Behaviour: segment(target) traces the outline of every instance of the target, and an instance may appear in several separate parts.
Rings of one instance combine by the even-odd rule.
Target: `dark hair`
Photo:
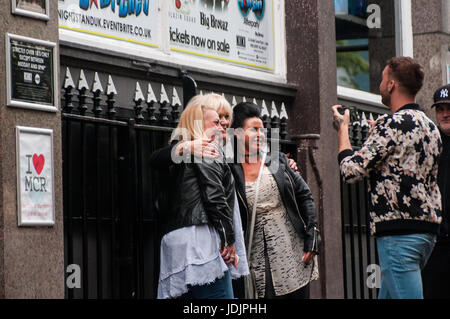
[[[424,79],[424,70],[422,66],[414,59],[409,57],[394,57],[387,62],[387,66],[389,67],[389,75],[399,82],[400,86],[404,88],[408,93],[414,96],[419,92],[422,87]]]
[[[231,128],[240,128],[244,127],[245,121],[249,118],[251,118],[256,117],[261,118],[260,111],[259,107],[255,104],[250,102],[241,102],[236,105],[233,109],[233,120],[231,126]]]

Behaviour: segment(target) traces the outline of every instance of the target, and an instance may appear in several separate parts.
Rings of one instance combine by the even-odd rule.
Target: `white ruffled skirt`
[[[172,231],[164,236],[161,242],[161,260],[157,299],[176,298],[188,292],[188,286],[201,285],[212,283],[217,279],[223,277],[226,271],[230,271],[231,278],[235,279],[249,274],[249,270],[247,260],[240,215],[236,195],[233,217],[233,222],[235,234],[235,242],[236,252],[239,257],[239,261],[237,270],[232,264],[226,265],[219,252],[220,242],[220,238],[216,230],[211,225],[200,225],[186,227]]]

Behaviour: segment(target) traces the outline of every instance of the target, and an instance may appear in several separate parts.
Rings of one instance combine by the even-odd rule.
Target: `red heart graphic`
[[[36,171],[38,175],[40,175],[44,167],[45,161],[45,159],[43,155],[42,154],[38,156],[37,154],[34,154],[32,158],[33,164]]]

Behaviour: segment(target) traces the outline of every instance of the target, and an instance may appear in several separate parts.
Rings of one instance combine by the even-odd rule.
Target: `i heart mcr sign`
[[[47,177],[40,176],[44,168],[45,163],[45,159],[44,155],[40,154],[39,156],[36,154],[30,155],[32,154],[25,154],[28,160],[28,170],[26,171],[25,182],[25,191],[43,192],[47,192],[46,187],[46,183]],[[31,158],[34,170],[31,167],[30,162]]]
[[[54,206],[53,177],[53,131],[46,129],[23,127],[16,127],[16,145],[17,167],[18,222],[19,226],[49,226],[54,225]]]
[[[44,155],[40,154],[39,157],[37,154],[33,154],[32,160],[33,162],[34,167],[38,175],[40,175],[43,169],[45,163],[45,159]]]

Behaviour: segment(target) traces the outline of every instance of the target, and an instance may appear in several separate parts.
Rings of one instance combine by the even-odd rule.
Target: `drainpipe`
[[[318,222],[322,241],[321,246],[324,247],[326,238],[323,228],[324,215],[323,192],[323,182],[315,157],[315,153],[318,148],[317,143],[320,139],[320,134],[303,134],[301,135],[293,136],[292,139],[296,141],[299,146],[298,149],[301,170],[303,178],[307,181],[307,162],[311,165],[315,180],[318,186],[319,195],[318,202]],[[325,249],[321,249],[319,256],[319,266],[321,298],[326,300],[326,284],[325,257],[326,253]]]

